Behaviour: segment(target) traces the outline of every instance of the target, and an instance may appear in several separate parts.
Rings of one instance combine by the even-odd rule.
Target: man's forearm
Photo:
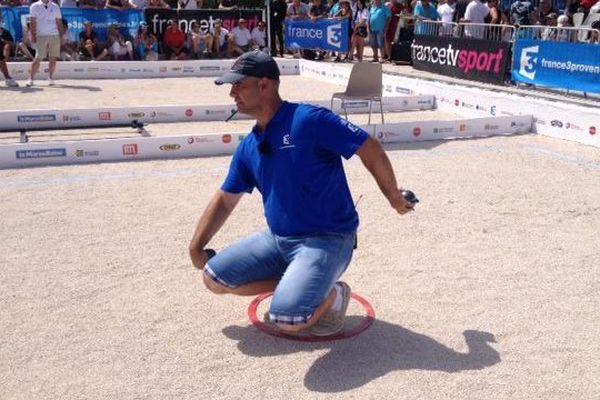
[[[374,178],[380,190],[391,204],[399,193],[397,181],[390,161],[380,144],[374,138],[369,138],[361,148],[358,153],[364,165]]]

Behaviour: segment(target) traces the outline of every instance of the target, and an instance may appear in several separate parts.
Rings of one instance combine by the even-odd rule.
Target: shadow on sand
[[[417,369],[452,373],[468,370],[477,370],[492,366],[500,362],[500,354],[487,343],[495,343],[494,334],[472,330],[467,330],[463,332],[468,349],[467,353],[460,353],[427,336],[381,320],[376,320],[368,330],[359,336],[346,340],[316,343],[296,342],[269,336],[261,332],[251,325],[246,327],[232,326],[224,328],[223,332],[228,338],[239,341],[238,347],[243,354],[256,357],[264,357],[281,355],[304,351],[331,349],[328,353],[319,358],[305,374],[304,384],[311,391],[332,393],[345,391],[362,386],[392,371]],[[349,320],[360,319],[360,317],[348,317]]]

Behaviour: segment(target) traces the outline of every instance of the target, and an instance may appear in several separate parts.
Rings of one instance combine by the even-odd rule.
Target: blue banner
[[[347,52],[349,49],[350,31],[349,33],[350,26],[347,20],[325,19],[324,20],[314,21],[307,20],[299,21],[286,21],[285,26],[285,47],[295,49],[307,49],[324,50],[338,52]]]
[[[512,77],[514,81],[543,86],[575,90],[587,92],[600,93],[600,45],[594,44],[545,41],[526,39],[520,39],[515,42],[514,59]]]
[[[126,36],[133,38],[136,36],[139,27],[139,23],[144,19],[143,12],[138,10],[116,11],[118,10],[100,10],[69,8],[60,8],[64,19],[68,20],[69,34],[78,41],[79,34],[84,28],[83,23],[87,20],[91,21],[100,41],[106,41],[109,26],[113,24],[119,25],[121,32]],[[26,25],[29,14],[29,7],[18,7],[16,8],[2,8],[2,14],[4,21],[4,26],[11,34],[17,43],[22,40],[24,28]]]

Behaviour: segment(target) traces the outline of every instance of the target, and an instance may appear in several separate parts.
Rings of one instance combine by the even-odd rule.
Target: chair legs
[[[385,124],[384,120],[384,116],[382,103],[382,99],[380,99],[379,102],[380,102],[380,106],[381,118],[382,124]]]
[[[368,125],[370,125],[372,109],[372,100],[369,100],[369,110]]]

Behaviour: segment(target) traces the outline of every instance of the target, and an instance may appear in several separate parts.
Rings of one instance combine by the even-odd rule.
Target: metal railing
[[[513,42],[515,35],[515,27],[511,25],[497,24],[463,23],[443,22],[439,21],[421,20],[417,20],[415,26],[415,34],[434,36],[443,36],[470,39],[483,39],[492,41]]]
[[[586,27],[561,27],[539,26],[520,26],[517,31],[516,37],[520,39],[527,39],[572,43],[598,43],[600,39],[600,32],[599,30]]]

